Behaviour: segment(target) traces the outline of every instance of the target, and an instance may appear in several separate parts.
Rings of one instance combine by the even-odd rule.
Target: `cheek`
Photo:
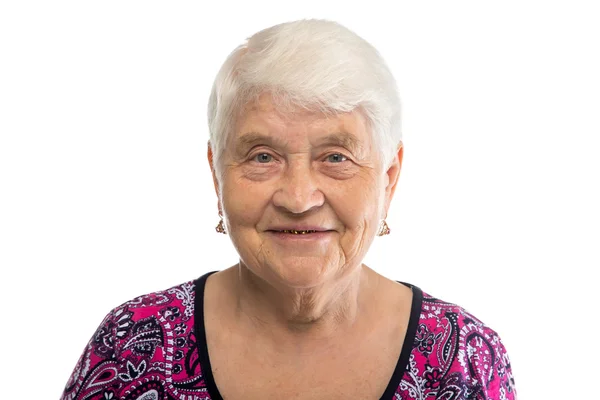
[[[377,223],[381,200],[379,191],[377,190],[378,186],[374,180],[366,177],[362,177],[348,181],[342,181],[336,184],[329,185],[326,194],[331,206],[345,228],[350,233],[354,232],[355,234],[362,235],[364,230],[369,228],[373,223]]]
[[[346,186],[344,189],[340,188],[330,197],[330,203],[344,229],[341,235],[339,245],[339,250],[342,254],[344,262],[353,265],[357,260],[361,260],[373,241],[378,227],[379,197],[373,180],[363,179],[357,181],[351,186]]]
[[[237,227],[252,226],[256,225],[269,201],[268,194],[269,190],[264,183],[260,184],[242,179],[238,179],[231,175],[223,180],[222,189],[222,197],[223,207],[228,220],[228,224],[231,225],[231,229],[236,229]]]

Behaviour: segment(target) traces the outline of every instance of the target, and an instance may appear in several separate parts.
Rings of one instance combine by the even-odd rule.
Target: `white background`
[[[207,139],[206,104],[214,76],[228,53],[252,33],[280,22],[309,17],[333,19],[349,27],[379,48],[397,78],[404,106],[405,155],[400,185],[388,219],[393,234],[376,240],[365,262],[389,278],[411,282],[434,296],[462,305],[500,333],[510,354],[520,399],[583,399],[597,395],[597,281],[592,272],[599,267],[600,109],[599,14],[588,1],[427,1],[393,2],[307,1],[187,2],[125,1],[5,1],[0,7],[0,324],[2,399],[57,398],[86,343],[108,310],[138,295],[165,288],[232,265],[237,259],[227,237],[214,233],[218,212],[205,156]]]

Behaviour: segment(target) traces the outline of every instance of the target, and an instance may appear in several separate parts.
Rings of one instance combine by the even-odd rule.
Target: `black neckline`
[[[212,400],[223,400],[214,380],[207,347],[205,326],[204,319],[204,294],[206,281],[209,276],[220,271],[212,271],[198,278],[195,283],[194,327],[201,371],[204,378],[207,390]],[[384,400],[393,399],[397,389],[407,368],[410,356],[413,349],[414,341],[420,317],[423,297],[421,289],[413,285],[403,282],[398,282],[412,289],[413,295],[410,316],[407,331],[403,343],[401,352],[393,374],[380,400]]]

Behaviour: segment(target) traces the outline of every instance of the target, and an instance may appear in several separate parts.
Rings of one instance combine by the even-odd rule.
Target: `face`
[[[209,158],[225,221],[227,230],[244,266],[269,283],[300,289],[315,287],[347,276],[358,268],[378,229],[381,220],[385,217],[398,180],[402,156],[402,147],[389,168],[384,168],[365,121],[359,111],[331,116],[303,111],[283,115],[276,110],[268,96],[261,96],[258,102],[245,108],[228,140],[221,161],[220,177],[216,176],[209,148]]]

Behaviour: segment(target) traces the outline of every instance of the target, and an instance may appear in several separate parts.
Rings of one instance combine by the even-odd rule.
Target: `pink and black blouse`
[[[137,297],[112,310],[101,323],[83,352],[64,390],[61,400],[218,400],[222,398],[213,378],[206,342],[203,311],[204,289],[207,277],[218,271],[213,271],[197,279],[166,290]],[[414,291],[408,328],[394,373],[381,400],[413,400],[440,399],[449,400],[476,399],[513,400],[517,398],[509,358],[497,333],[459,306],[439,300],[423,292],[416,286],[400,282]]]

